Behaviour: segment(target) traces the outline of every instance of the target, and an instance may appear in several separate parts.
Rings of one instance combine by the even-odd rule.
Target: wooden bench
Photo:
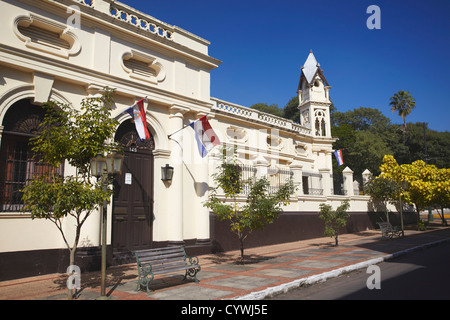
[[[197,274],[200,270],[199,259],[196,257],[188,257],[183,246],[171,246],[160,248],[135,251],[138,273],[138,283],[136,289],[137,292],[141,286],[146,288],[148,295],[149,291],[149,285],[156,274],[165,274],[183,270],[185,270],[185,275],[183,280],[186,280],[187,276],[193,277],[196,283],[198,283]]]
[[[381,223],[376,223],[379,225],[382,236],[382,238],[391,239],[395,237],[399,237],[402,235],[402,231],[397,228],[399,227],[395,227],[393,226],[388,222],[379,222]]]

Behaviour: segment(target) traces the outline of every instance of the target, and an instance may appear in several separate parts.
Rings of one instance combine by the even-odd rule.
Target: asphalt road
[[[267,300],[367,300],[389,300],[400,299],[404,300],[427,299],[450,299],[450,241],[442,244],[406,254],[379,264],[379,273],[372,271],[368,272],[366,268],[355,271],[327,281],[295,289]],[[367,283],[373,286],[379,282],[379,288],[368,289]]]

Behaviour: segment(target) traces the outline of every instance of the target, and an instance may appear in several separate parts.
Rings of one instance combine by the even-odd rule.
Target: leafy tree
[[[390,119],[386,117],[382,114],[380,110],[373,108],[360,107],[346,112],[342,112],[336,111],[332,113],[331,118],[331,123],[333,127],[338,127],[344,124],[350,125],[354,130],[361,130],[365,131],[369,130],[374,132],[381,133],[385,132],[390,125]]]
[[[94,210],[97,210],[104,200],[110,199],[111,190],[106,189],[98,182],[92,182],[90,174],[90,159],[101,153],[108,153],[119,150],[114,142],[106,143],[113,140],[113,136],[118,123],[110,117],[110,108],[113,103],[112,90],[105,88],[104,94],[97,98],[87,98],[82,101],[81,111],[75,110],[71,106],[49,102],[45,104],[46,114],[41,125],[42,129],[38,136],[30,140],[33,151],[42,156],[42,161],[51,166],[57,167],[65,160],[77,170],[75,175],[63,177],[55,174],[51,175],[36,176],[23,190],[24,211],[30,212],[32,219],[46,219],[54,223],[61,234],[70,254],[69,265],[75,265],[75,255],[83,225]],[[72,235],[72,230],[65,230],[65,219],[70,217],[75,224],[75,234],[73,240],[69,239],[68,234]]]
[[[279,106],[275,104],[269,105],[265,103],[256,103],[258,104],[253,104],[250,108],[264,112],[280,117],[283,117],[283,110],[277,107]]]
[[[381,114],[379,110],[371,108],[360,108],[343,112],[334,111],[331,117],[331,126],[332,136],[340,138],[332,144],[334,149],[343,149],[345,162],[354,172],[355,179],[362,183],[362,172],[367,169],[377,175],[383,157],[386,153],[390,153],[389,138],[389,132],[390,120]],[[335,174],[335,190],[342,182],[342,165],[340,168],[333,160],[333,171]]]
[[[402,198],[407,202],[415,205],[417,213],[418,221],[420,221],[419,209],[434,205],[443,208],[449,206],[450,180],[450,170],[445,168],[439,169],[433,165],[427,165],[424,161],[420,160],[415,161],[411,164],[405,164],[399,165],[392,155],[388,155],[383,158],[383,163],[380,168],[382,177],[395,180],[399,184],[407,182],[408,186],[402,193]]]
[[[390,104],[392,113],[397,111],[399,116],[403,119],[404,125],[404,132],[406,132],[406,116],[409,115],[416,105],[415,100],[410,94],[408,91],[399,91],[393,95],[390,99]]]
[[[361,179],[362,173],[366,168],[374,174],[379,174],[379,167],[385,154],[391,153],[391,151],[380,135],[378,135],[369,131],[356,131],[355,138],[355,142],[347,151],[347,158],[352,159],[352,169],[357,179]]]
[[[427,150],[426,154],[427,156],[423,160],[430,164],[434,164],[439,168],[450,168],[450,132],[447,131],[443,132],[439,132],[434,130],[426,129],[426,134],[425,134]],[[417,157],[412,160],[417,160],[421,158]]]
[[[282,209],[282,205],[287,205],[290,200],[290,196],[294,191],[293,183],[291,180],[282,186],[274,193],[269,192],[270,183],[265,177],[257,180],[243,181],[241,177],[241,169],[237,164],[224,161],[219,168],[219,172],[213,175],[217,187],[212,189],[207,200],[204,205],[212,210],[217,218],[223,221],[229,221],[231,231],[237,235],[240,243],[241,261],[244,261],[244,241],[252,231],[258,229],[263,230],[267,224],[274,222],[278,217]],[[245,204],[240,204],[238,198],[246,183],[250,190]],[[221,199],[217,194],[220,187],[225,195],[225,199]]]
[[[348,200],[344,200],[341,204],[337,209],[333,211],[331,205],[326,204],[324,203],[320,204],[319,218],[323,219],[325,223],[325,236],[335,237],[335,246],[338,246],[338,237],[340,228],[346,225],[347,220],[350,216],[347,211],[350,206]]]
[[[441,218],[443,226],[448,224],[444,216],[444,208],[450,208],[450,169],[446,168],[437,169],[436,176],[436,182],[433,186],[433,194],[434,196],[433,201],[435,207],[441,210],[439,214]]]
[[[398,149],[396,147],[394,156],[399,163],[411,163],[417,160],[422,160],[427,163],[436,165],[439,168],[450,168],[450,132],[440,132],[428,129],[426,123],[422,123],[408,123],[404,147],[407,149],[407,153],[403,155],[398,153]]]
[[[287,119],[291,120],[295,123],[299,123],[300,121],[300,111],[298,107],[299,103],[299,99],[298,96],[293,96],[295,97],[291,98],[284,108],[283,111],[283,117]]]
[[[387,204],[390,202],[394,202],[398,200],[398,194],[400,189],[400,185],[395,181],[387,177],[379,176],[371,179],[364,187],[366,192],[373,200],[377,200],[382,202],[385,210],[386,217],[386,221],[390,222],[389,221],[389,214],[387,208]]]
[[[343,124],[338,127],[331,127],[332,135],[340,138],[335,142],[333,144],[333,148],[337,150],[342,149],[345,154],[344,157],[345,166],[338,166],[337,161],[332,161],[333,169],[333,176],[334,190],[336,191],[341,189],[341,185],[343,182],[343,177],[342,172],[346,166],[354,168],[354,160],[351,154],[348,158],[348,151],[352,151],[352,147],[356,141],[356,132],[351,125],[347,124]],[[357,178],[357,174],[353,177]]]

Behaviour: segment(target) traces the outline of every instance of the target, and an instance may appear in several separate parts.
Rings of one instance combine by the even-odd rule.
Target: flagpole
[[[171,134],[169,135],[168,136],[169,140],[171,136],[184,129],[189,126],[191,125],[189,124],[182,127],[182,128],[177,130]]]

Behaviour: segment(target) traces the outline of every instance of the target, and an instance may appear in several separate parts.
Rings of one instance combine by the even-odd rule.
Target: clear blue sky
[[[380,110],[395,123],[402,123],[400,117],[390,111],[389,98],[399,90],[409,91],[416,100],[416,108],[406,122],[427,122],[430,129],[441,131],[450,131],[450,61],[450,0],[444,0],[339,0],[306,1],[302,0],[188,0],[162,0],[158,1],[138,0],[121,0],[129,5],[167,23],[178,26],[211,42],[208,54],[224,62],[211,73],[211,96],[246,106],[260,102],[277,105],[282,109],[296,93],[301,69],[311,49],[320,64],[331,87],[330,96],[339,112],[361,107],[372,107]],[[381,29],[368,30],[365,23],[371,14],[366,13],[367,7],[373,4],[381,8]]]

